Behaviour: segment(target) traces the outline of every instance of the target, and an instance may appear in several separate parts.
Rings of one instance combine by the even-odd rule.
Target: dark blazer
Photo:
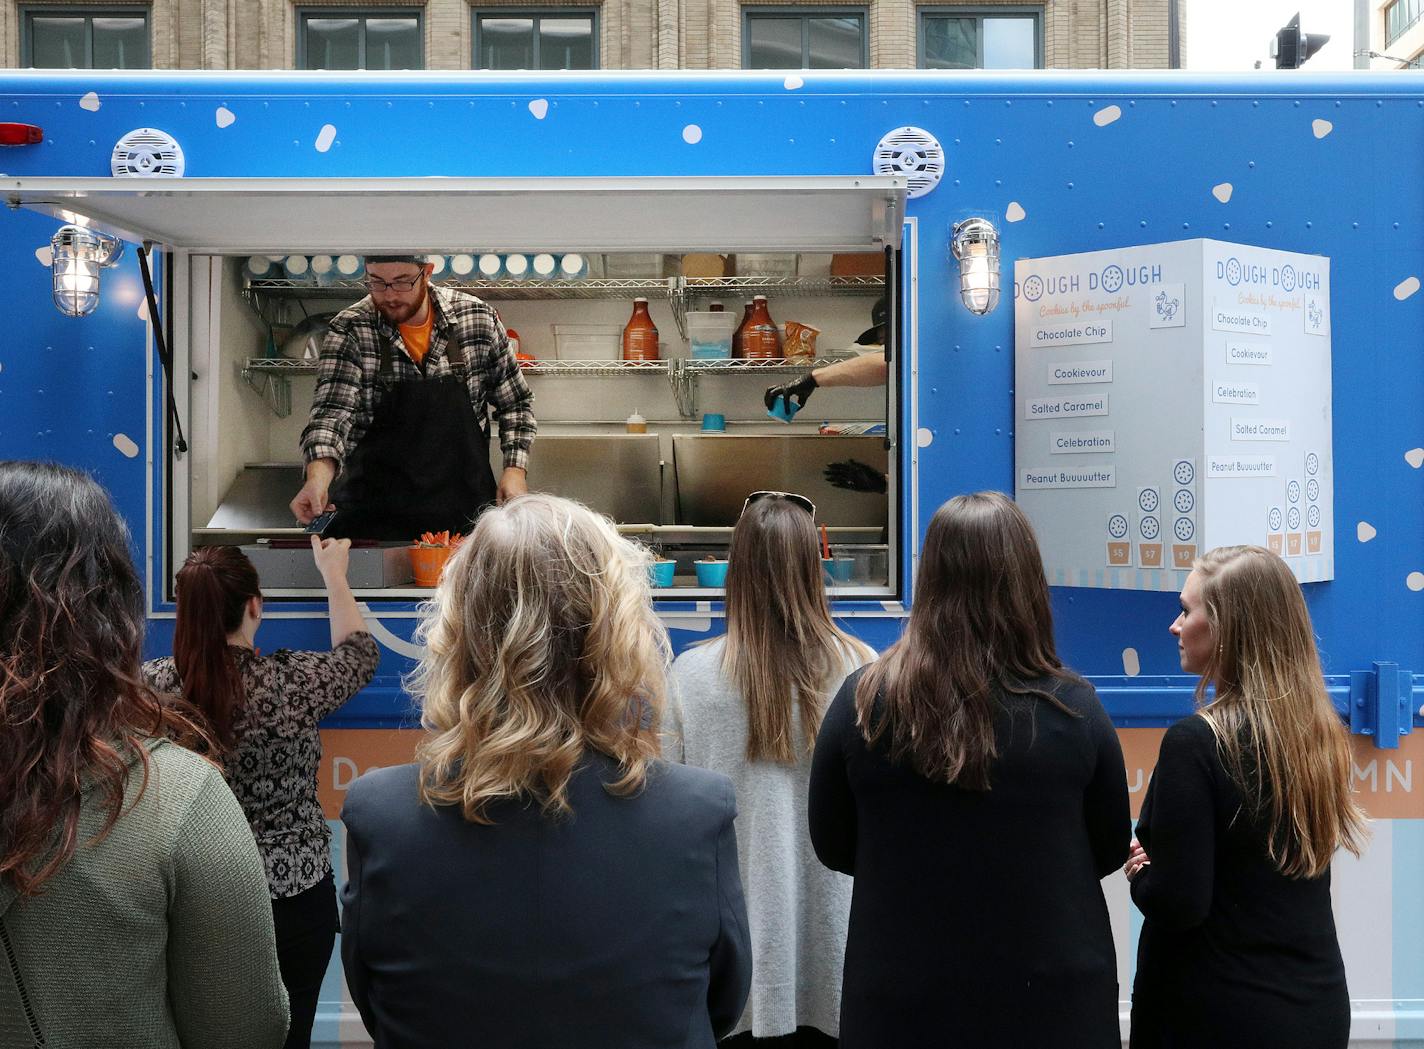
[[[1128,792],[1119,740],[1092,687],[1085,682],[1033,682],[1056,693],[1072,716],[1042,699],[1000,694],[994,721],[998,747],[989,791],[970,790],[928,779],[886,756],[886,736],[870,749],[855,721],[854,694],[862,671],[847,679],[827,711],[815,747],[808,807],[811,840],[823,864],[855,876],[845,961],[840,1036],[841,1049],[1120,1049],[1116,960],[1108,910],[1098,881],[1125,862],[1130,840]]]
[[[468,823],[456,807],[431,808],[418,801],[415,764],[369,772],[352,784],[343,806],[349,879],[343,892],[342,956],[350,992],[378,1049],[448,1049],[457,1045],[491,1049],[710,1049],[739,1019],[749,992],[752,961],[733,822],[736,812],[732,784],[719,773],[657,761],[642,792],[629,798],[612,795],[603,786],[619,778],[615,761],[591,752],[574,774],[567,789],[573,818],[544,816],[538,806],[506,801],[490,807],[491,825]]]
[[[1169,728],[1162,741],[1158,760],[1141,810],[1137,834],[1151,862],[1132,880],[1131,895],[1143,915],[1132,1009],[1131,1045],[1136,1049],[1194,1049],[1199,1046],[1247,1045],[1260,1049],[1343,1049],[1349,1041],[1350,1003],[1332,908],[1329,871],[1316,878],[1288,878],[1269,860],[1267,828],[1253,816],[1222,761],[1214,733],[1203,717],[1193,715]]]

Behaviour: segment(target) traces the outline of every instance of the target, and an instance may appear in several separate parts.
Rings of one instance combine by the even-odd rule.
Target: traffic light
[[[1278,30],[1272,50],[1277,69],[1295,69],[1301,66],[1331,39],[1328,34],[1310,34],[1301,32],[1299,23],[1300,17],[1298,11],[1286,26]]]

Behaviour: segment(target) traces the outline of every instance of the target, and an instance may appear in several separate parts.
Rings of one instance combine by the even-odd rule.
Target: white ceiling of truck
[[[7,204],[34,209],[68,222],[81,215],[89,224],[124,238],[197,253],[250,254],[288,252],[627,251],[871,251],[899,242],[906,190],[905,176],[857,176],[528,178],[524,179],[454,178],[0,178]]]

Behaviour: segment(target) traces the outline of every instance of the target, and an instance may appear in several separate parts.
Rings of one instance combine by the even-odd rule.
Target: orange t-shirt
[[[433,309],[427,309],[427,315],[425,321],[418,325],[399,325],[400,334],[411,359],[418,365],[423,364],[423,359],[429,348],[433,318]]]

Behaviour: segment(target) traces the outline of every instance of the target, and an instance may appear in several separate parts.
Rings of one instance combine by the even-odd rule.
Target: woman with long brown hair
[[[236,547],[210,546],[194,549],[177,574],[174,654],[145,664],[144,675],[155,690],[180,694],[205,717],[215,743],[214,752],[243,810],[264,861],[282,977],[291,1001],[291,1023],[285,1049],[304,1049],[309,1044],[320,988],[331,958],[338,922],[328,827],[318,799],[316,778],[322,751],[318,723],[345,703],[373,678],[380,653],[365,624],[346,578],[350,541],[312,537],[313,556],[329,593],[330,651],[278,651],[262,656],[254,646],[263,608],[259,577],[250,560]]]
[[[139,672],[144,622],[143,588],[130,558],[128,532],[102,488],[85,474],[48,463],[0,462],[0,748],[0,1046],[101,1046],[129,1049],[279,1047],[287,1030],[287,1003],[279,975],[260,858],[237,803],[216,767],[168,740],[195,736],[196,727],[147,688]]]
[[[669,738],[674,758],[728,775],[736,787],[739,816],[739,866],[747,893],[754,963],[752,995],[730,1044],[751,1043],[753,1039],[792,1036],[775,1044],[832,1045],[839,1026],[839,993],[852,884],[850,878],[826,869],[816,860],[807,831],[807,790],[813,746],[827,702],[849,673],[875,657],[872,649],[834,626],[826,594],[812,504],[803,495],[759,491],[749,497],[732,534],[726,587],[726,634],[685,651],[672,665],[676,699]]]
[[[1091,685],[1064,667],[1056,655],[1047,583],[1032,527],[1017,506],[1000,492],[955,497],[936,511],[926,531],[906,633],[880,660],[846,680],[824,717],[813,761],[809,816],[812,841],[823,863],[855,877],[843,983],[841,1040],[846,1049],[917,1049],[932,1045],[1115,1049],[1119,1046],[1116,963],[1108,912],[1098,881],[1126,858],[1129,841],[1128,791],[1119,740]]]
[[[1261,547],[1239,546],[1213,549],[1198,560],[1181,593],[1181,612],[1172,625],[1183,671],[1198,674],[1197,712],[1167,730],[1140,815],[1138,840],[1125,867],[1134,901],[1144,916],[1133,997],[1132,1045],[1137,1049],[1237,1044],[1270,1049],[1342,1049],[1349,1041],[1350,1003],[1331,905],[1330,862],[1341,847],[1358,856],[1366,839],[1366,819],[1351,796],[1352,759],[1348,735],[1327,693],[1309,615],[1299,584],[1282,558]]]
[[[611,521],[568,499],[531,493],[487,511],[447,565],[420,632],[428,650],[407,688],[422,702],[424,734],[414,764],[369,772],[350,786],[343,808],[349,877],[343,892],[342,954],[349,989],[377,1045],[390,1049],[475,1045],[492,1049],[711,1049],[742,1012],[751,975],[734,827],[735,797],[726,777],[658,759],[669,641],[651,605],[647,553],[619,535]]]

